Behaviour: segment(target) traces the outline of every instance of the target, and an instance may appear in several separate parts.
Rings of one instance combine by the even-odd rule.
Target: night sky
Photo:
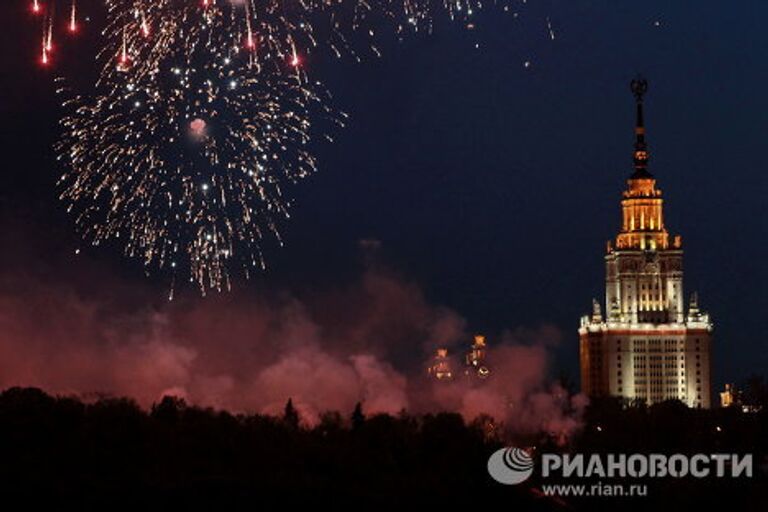
[[[306,65],[333,90],[335,105],[352,116],[333,144],[317,145],[321,171],[298,186],[292,221],[283,228],[285,248],[267,247],[268,271],[232,293],[256,296],[286,291],[299,297],[358,278],[367,262],[359,241],[380,241],[376,262],[421,287],[430,302],[452,308],[467,320],[468,330],[488,333],[492,343],[505,329],[553,325],[563,333],[552,368],[578,376],[578,323],[594,296],[603,300],[605,242],[616,235],[620,218],[619,201],[631,168],[634,105],[628,81],[640,72],[651,82],[645,105],[651,168],[666,199],[666,223],[672,234],[684,236],[686,294],[698,289],[702,306],[715,321],[714,390],[726,381],[740,381],[754,373],[768,374],[767,324],[768,188],[765,153],[768,125],[767,2],[531,0],[506,13],[492,7],[479,16],[474,31],[439,21],[434,34],[414,36],[386,48],[383,58],[369,58],[360,63],[310,55]],[[52,154],[61,112],[52,81],[57,75],[86,82],[94,67],[89,38],[63,46],[62,57],[51,70],[37,65],[38,22],[29,18],[25,1],[5,0],[0,7],[0,100],[2,163],[0,198],[4,275],[32,275],[90,295],[104,282],[122,282],[108,293],[153,297],[161,303],[167,295],[168,276],[145,273],[139,262],[127,260],[113,247],[94,248],[80,243],[72,222],[57,199],[56,180],[63,170]],[[194,289],[185,289],[186,300],[197,300]],[[96,20],[85,30],[98,33]],[[546,19],[556,34],[551,40]]]

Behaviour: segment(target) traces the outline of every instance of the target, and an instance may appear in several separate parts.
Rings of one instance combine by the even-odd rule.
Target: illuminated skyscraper
[[[649,154],[646,142],[643,114],[643,98],[647,90],[647,81],[640,79],[632,80],[631,88],[637,103],[637,121],[635,131],[634,171],[627,181],[628,189],[623,193],[621,230],[614,241],[607,244],[606,271],[605,316],[599,301],[593,301],[593,314],[582,317],[580,329],[580,359],[582,391],[591,396],[617,396],[642,400],[649,404],[677,398],[692,407],[710,408],[711,402],[711,333],[713,327],[708,315],[699,311],[697,295],[692,294],[687,312],[684,305],[682,240],[680,236],[670,237],[664,221],[662,191],[656,188],[656,179],[647,169]]]

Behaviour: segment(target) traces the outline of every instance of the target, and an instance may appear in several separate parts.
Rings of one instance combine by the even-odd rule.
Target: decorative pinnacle
[[[630,85],[637,104],[637,117],[635,131],[636,138],[634,146],[635,150],[633,156],[635,171],[633,178],[645,178],[650,176],[647,170],[647,166],[649,155],[645,138],[645,134],[643,104],[643,98],[648,89],[648,82],[640,76],[632,80]]]
[[[642,103],[644,96],[648,89],[648,82],[641,75],[637,75],[639,76],[631,81],[631,89],[638,103]]]

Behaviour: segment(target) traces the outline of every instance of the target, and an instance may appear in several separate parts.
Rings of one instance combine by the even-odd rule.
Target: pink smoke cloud
[[[469,339],[463,318],[450,309],[428,303],[418,286],[386,273],[369,271],[355,284],[300,301],[289,297],[271,299],[244,297],[234,294],[150,306],[140,303],[129,308],[105,296],[87,298],[61,285],[47,285],[38,281],[8,277],[0,281],[0,389],[12,386],[37,386],[54,393],[87,395],[92,393],[132,397],[146,408],[166,394],[182,397],[190,403],[235,411],[280,414],[288,398],[292,399],[306,424],[313,425],[324,411],[336,410],[347,416],[359,401],[367,414],[450,410],[462,413],[468,420],[487,413],[519,432],[569,432],[578,427],[582,401],[547,383],[547,348],[560,336],[555,328],[512,331],[487,353],[492,376],[482,382],[460,378],[448,384],[425,379],[424,365],[437,345],[450,346],[460,355],[460,341]],[[119,298],[120,283],[109,283]]]

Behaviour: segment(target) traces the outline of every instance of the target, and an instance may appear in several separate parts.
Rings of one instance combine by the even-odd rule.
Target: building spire
[[[637,113],[636,125],[635,129],[634,162],[635,171],[631,178],[647,178],[652,176],[647,170],[647,166],[649,155],[645,138],[645,133],[643,105],[643,98],[648,89],[648,82],[638,74],[638,77],[632,80],[631,85],[632,92],[636,99]]]

